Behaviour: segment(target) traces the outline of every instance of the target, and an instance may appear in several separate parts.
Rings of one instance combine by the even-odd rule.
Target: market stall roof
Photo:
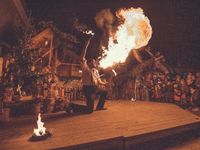
[[[51,40],[52,40],[53,36],[53,31],[49,28],[47,28],[32,38],[31,47],[33,48],[37,48],[39,44],[40,45],[43,41],[44,42]]]

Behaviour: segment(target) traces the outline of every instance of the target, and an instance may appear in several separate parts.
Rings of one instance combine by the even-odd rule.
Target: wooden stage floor
[[[118,100],[116,101],[107,101],[106,106],[109,109],[101,111],[96,111],[91,114],[71,115],[67,114],[62,116],[62,117],[45,120],[45,126],[53,135],[49,139],[38,142],[32,142],[28,141],[36,124],[29,123],[16,128],[8,128],[0,129],[0,149],[59,149],[96,149],[120,149],[128,149],[132,143],[147,139],[148,136],[152,137],[154,134],[159,137],[165,134],[170,134],[172,131],[189,129],[200,125],[200,118],[186,110],[184,110],[173,104],[169,104],[141,101],[133,102],[125,100]]]

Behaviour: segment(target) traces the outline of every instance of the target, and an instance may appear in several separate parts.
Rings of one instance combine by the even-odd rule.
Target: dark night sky
[[[106,8],[111,8],[113,11],[119,8],[139,7],[143,8],[145,15],[150,19],[153,30],[153,35],[149,43],[149,44],[155,51],[158,50],[162,52],[166,57],[169,64],[175,66],[189,67],[196,68],[200,68],[200,46],[199,42],[200,28],[200,10],[199,8],[200,4],[200,0],[132,0],[25,0],[26,4],[32,15],[37,20],[41,20],[52,21],[62,30],[67,30],[69,28],[70,20],[73,16],[77,16],[80,20],[92,28],[95,29],[94,17],[99,10]]]

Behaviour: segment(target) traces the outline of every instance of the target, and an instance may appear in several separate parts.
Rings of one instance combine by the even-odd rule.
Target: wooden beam
[[[54,36],[52,32],[51,36],[51,40],[50,43],[51,41],[50,46],[50,51],[49,62],[49,66],[51,66],[52,62],[51,64],[52,60],[53,54],[53,40]]]
[[[31,25],[29,20],[27,16],[23,5],[21,0],[12,0],[11,3],[12,1],[15,7],[16,7],[17,11],[23,22],[26,28],[29,28]]]
[[[32,38],[31,47],[32,48],[36,48],[38,44],[45,40],[46,39],[47,40],[51,40],[53,37],[53,32],[50,28],[46,28],[46,29],[39,33],[35,36]],[[53,44],[52,42],[51,44]]]

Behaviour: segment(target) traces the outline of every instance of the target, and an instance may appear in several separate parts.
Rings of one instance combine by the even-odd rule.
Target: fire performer
[[[85,96],[86,100],[86,106],[74,104],[70,104],[69,107],[70,111],[76,112],[91,113],[93,112],[94,108],[94,101],[93,97],[97,94],[101,96],[100,97],[98,103],[96,107],[96,110],[104,110],[107,108],[104,108],[105,101],[107,97],[107,91],[101,87],[106,87],[107,84],[108,83],[101,80],[99,73],[97,69],[97,65],[95,59],[90,59],[87,61],[85,57],[87,52],[88,47],[90,43],[91,38],[88,39],[83,49],[81,56],[81,62],[82,74],[83,92]]]

